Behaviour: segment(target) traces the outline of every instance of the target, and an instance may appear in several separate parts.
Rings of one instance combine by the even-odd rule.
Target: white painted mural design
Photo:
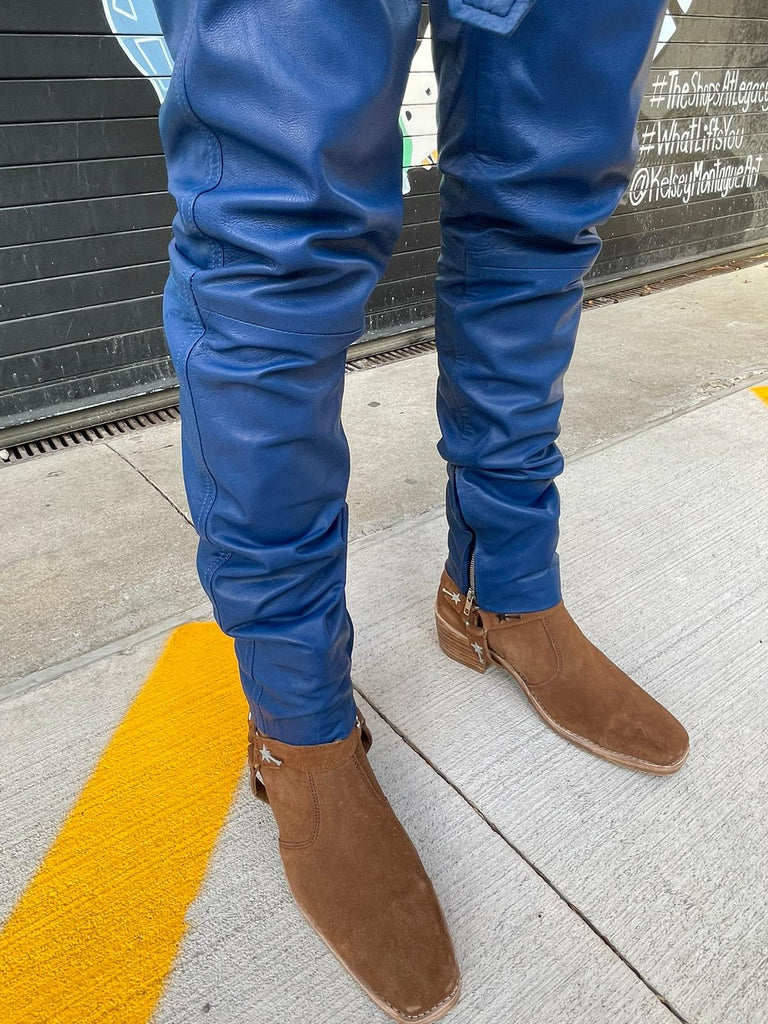
[[[137,69],[150,80],[161,103],[165,96],[173,65],[152,0],[102,0],[105,15],[110,28],[125,53]]]
[[[675,32],[677,27],[677,20],[669,7],[664,17],[659,37],[654,54],[654,60],[656,59],[671,39]],[[682,14],[687,13],[691,6],[693,0],[676,0],[676,4]]]

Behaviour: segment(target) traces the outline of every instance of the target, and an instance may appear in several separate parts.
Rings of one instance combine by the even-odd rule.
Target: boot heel
[[[437,610],[435,614],[438,642],[441,650],[450,658],[482,674],[488,666],[484,660],[481,661],[467,636],[444,621]]]

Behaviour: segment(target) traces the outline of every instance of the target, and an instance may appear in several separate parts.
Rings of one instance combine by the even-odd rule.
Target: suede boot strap
[[[248,758],[250,773],[250,785],[253,795],[264,802],[269,803],[267,792],[259,773],[262,765],[281,766],[286,750],[291,751],[290,745],[277,742],[259,733],[251,719],[249,719]],[[296,752],[301,751],[303,755],[301,760],[306,762],[305,768],[311,771],[312,761],[318,761],[317,767],[326,759],[332,748],[340,746],[339,744],[325,744],[314,747],[301,747],[293,748]],[[358,709],[355,730],[359,729],[363,748],[366,753],[371,749],[373,738],[362,714]],[[341,742],[346,745],[347,740]]]

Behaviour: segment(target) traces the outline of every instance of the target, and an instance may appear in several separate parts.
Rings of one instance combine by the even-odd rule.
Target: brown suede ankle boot
[[[441,649],[450,657],[482,673],[491,663],[504,668],[517,682],[537,712],[553,730],[575,744],[611,762],[653,774],[664,775],[673,773],[683,765],[688,753],[688,733],[674,717],[605,656],[581,632],[561,602],[547,611],[503,615],[478,609],[472,597],[462,593],[444,569],[440,582],[435,607],[438,638]]]
[[[279,828],[279,847],[289,887],[304,917],[365,991],[390,1017],[404,1024],[427,1024],[445,1015],[459,998],[459,973],[452,944],[438,899],[417,853],[376,780],[366,755],[372,739],[360,715],[356,726],[344,740],[313,746],[294,746],[262,736],[250,722],[249,755],[252,791],[270,804]]]

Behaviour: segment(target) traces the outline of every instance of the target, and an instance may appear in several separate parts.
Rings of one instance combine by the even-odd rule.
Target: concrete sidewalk
[[[579,752],[546,729],[508,678],[496,668],[479,676],[442,657],[434,638],[432,606],[445,546],[444,467],[436,451],[433,354],[347,376],[344,418],[353,454],[348,602],[356,625],[354,680],[375,736],[371,762],[428,867],[446,909],[464,974],[464,995],[448,1020],[470,1024],[657,1024],[764,1024],[768,1017],[768,703],[765,699],[768,536],[768,404],[757,386],[768,378],[768,264],[587,311],[565,394],[562,559],[567,603],[586,632],[687,724],[693,745],[689,763],[672,779],[639,776]],[[80,798],[129,716],[176,625],[209,615],[194,570],[195,542],[180,481],[176,424],[0,469],[0,515],[4,524],[0,717],[0,922],[28,904],[75,814],[86,813]],[[151,1020],[159,1022],[372,1022],[384,1019],[309,931],[286,893],[271,814],[247,794],[242,763],[235,761],[232,802],[220,833],[200,807],[200,829],[211,831],[211,858]],[[0,1000],[0,1020],[52,1024],[147,1021],[147,977],[127,967],[121,978],[100,977],[97,963],[77,989],[50,1003],[47,1018]],[[51,912],[22,927],[18,911],[7,928],[29,952],[29,981],[12,977],[14,993],[56,969],[64,987],[79,949],[60,938],[69,899],[76,910],[81,847]],[[138,841],[125,872],[105,881],[116,906],[132,907],[132,880],[154,853],[150,842]],[[135,835],[150,834],[165,810],[148,801]],[[158,987],[167,973],[159,958],[147,968]],[[193,797],[182,790],[170,801],[183,809]],[[230,668],[221,668],[224,687],[237,686]],[[34,964],[37,947],[46,948],[47,968]]]

